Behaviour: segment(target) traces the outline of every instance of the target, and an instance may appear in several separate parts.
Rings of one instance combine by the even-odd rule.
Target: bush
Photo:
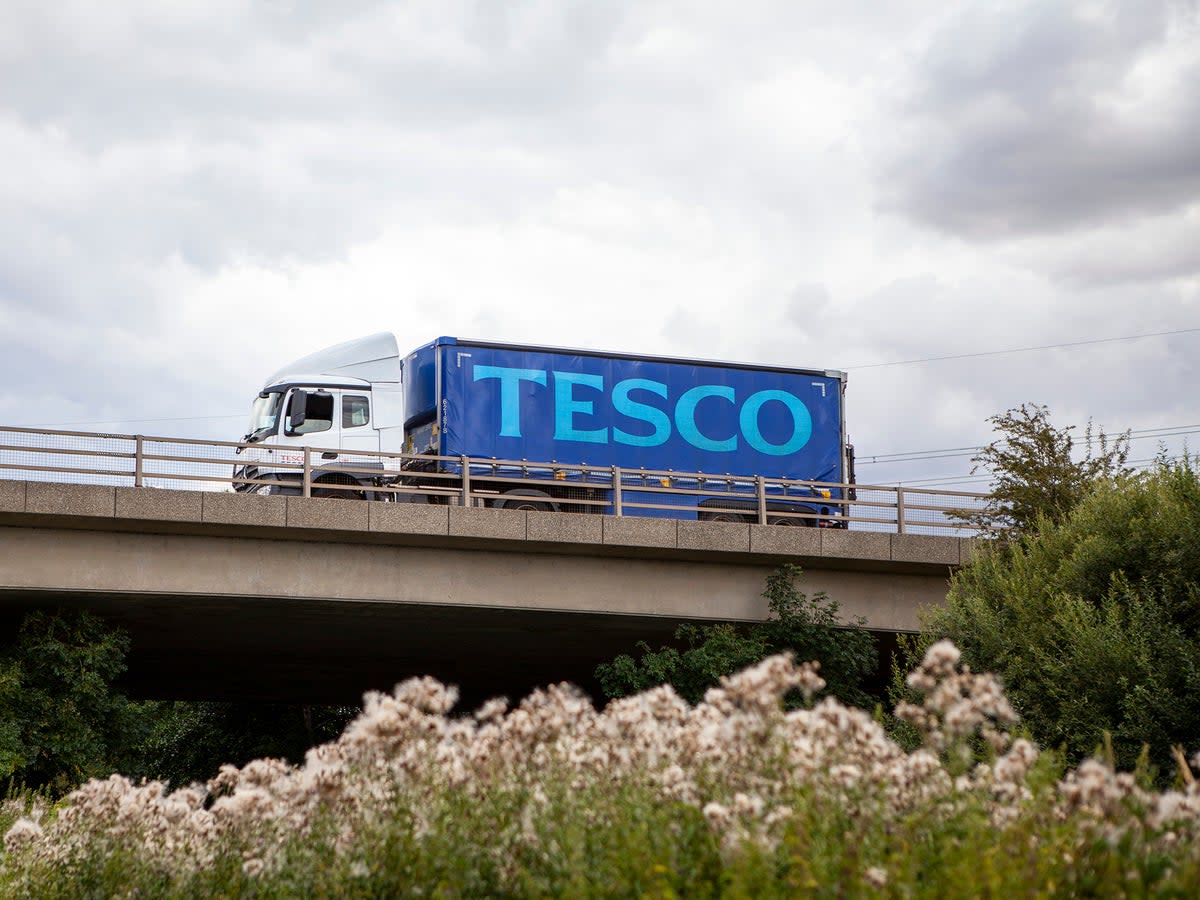
[[[988,420],[1001,436],[973,457],[971,472],[987,471],[992,477],[990,496],[983,509],[958,511],[954,515],[993,537],[1007,539],[1037,527],[1039,521],[1061,522],[1098,482],[1128,474],[1129,432],[1124,433],[1111,441],[1105,433],[1089,422],[1085,429],[1083,458],[1075,459],[1074,425],[1058,429],[1051,424],[1049,409],[1044,405],[1029,403],[993,416]]]
[[[144,724],[139,717],[140,710],[112,686],[125,667],[124,658],[130,642],[126,634],[89,612],[61,610],[52,612],[32,611],[25,616],[12,643],[0,648],[0,779],[62,792],[95,775],[108,774],[125,761],[124,750],[138,739]]]
[[[1153,761],[1165,772],[1172,768],[1172,744],[1200,744],[1200,481],[1190,461],[1161,464],[1149,473],[1099,481],[1060,522],[1043,519],[1039,527],[1008,546],[985,548],[977,560],[954,575],[947,604],[926,622],[932,637],[948,637],[958,643],[972,666],[999,674],[1032,733],[1043,745],[1064,747],[1070,761],[1082,760],[1110,735],[1118,763],[1129,768],[1148,744]]]
[[[89,612],[61,609],[26,613],[11,644],[0,646],[0,781],[62,795],[89,778],[120,770],[135,778],[163,779],[179,786],[205,778],[222,763],[242,764],[262,755],[301,760],[309,747],[334,738],[357,712],[357,708],[246,703],[130,701],[117,686],[131,642],[126,632]]]
[[[662,684],[670,684],[687,702],[696,703],[721,679],[776,653],[789,652],[799,659],[818,661],[830,693],[845,702],[869,707],[875,701],[864,691],[864,682],[876,673],[877,655],[873,636],[865,630],[866,621],[858,617],[847,624],[841,622],[839,603],[822,592],[809,596],[795,587],[802,574],[800,567],[787,564],[768,576],[763,595],[768,601],[769,619],[742,628],[728,623],[699,626],[685,624],[676,631],[676,639],[687,646],[684,650],[665,646],[656,651],[640,641],[638,659],[624,654],[596,668],[596,676],[607,698],[617,698],[634,694]]]

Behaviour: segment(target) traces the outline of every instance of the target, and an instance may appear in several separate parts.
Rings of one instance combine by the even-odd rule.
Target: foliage
[[[865,680],[876,672],[877,660],[874,639],[865,629],[866,621],[858,618],[843,626],[839,613],[839,604],[822,592],[809,596],[797,589],[795,582],[802,576],[800,567],[787,564],[768,576],[763,596],[768,600],[769,619],[743,628],[726,623],[699,626],[685,624],[677,630],[675,639],[686,644],[686,650],[668,646],[653,651],[645,642],[639,642],[640,658],[624,654],[596,668],[596,676],[606,696],[612,698],[628,696],[661,684],[670,684],[687,702],[700,702],[706,690],[716,685],[720,677],[734,673],[774,653],[791,651],[798,660],[818,660],[831,694],[848,703],[870,705],[872,701],[862,688]]]
[[[723,681],[705,702],[690,708],[667,686],[615,702],[599,713],[580,694],[562,686],[534,693],[512,711],[490,704],[472,716],[453,716],[454,692],[430,679],[416,679],[369,698],[365,711],[336,742],[315,748],[301,767],[268,760],[223,769],[208,783],[167,793],[161,783],[138,785],[119,777],[88,783],[53,812],[24,797],[0,803],[0,822],[7,824],[0,854],[0,897],[109,896],[612,896],[765,897],[1192,896],[1200,877],[1200,784],[1157,793],[1095,759],[1067,772],[1057,758],[1010,734],[1013,717],[994,677],[965,671],[952,644],[934,643],[908,681],[919,699],[897,713],[913,724],[923,744],[909,753],[890,742],[872,716],[831,699],[786,712],[780,700],[798,686],[809,696],[821,686],[813,670],[776,656]]]
[[[1200,746],[1200,482],[1190,460],[1161,464],[1148,473],[1100,481],[1060,522],[1047,521],[1006,548],[988,548],[953,577],[947,604],[926,622],[932,636],[954,639],[973,666],[1000,674],[1032,734],[1044,745],[1064,747],[1070,762],[1082,759],[1109,736],[1119,765],[1132,767],[1146,744],[1161,772],[1172,770],[1172,745]]]
[[[125,761],[124,750],[138,740],[144,727],[139,706],[131,703],[112,685],[124,670],[129,640],[126,634],[86,611],[61,610],[50,612],[35,610],[25,615],[12,643],[0,647],[0,779],[63,791],[92,776],[109,773]]]
[[[355,707],[204,701],[164,701],[145,705],[148,727],[139,743],[130,749],[126,772],[132,776],[159,779],[177,786],[204,780],[222,764],[242,765],[255,758],[270,757],[299,762],[310,747],[336,738],[359,710]]]
[[[241,764],[265,755],[299,761],[310,746],[335,738],[358,710],[354,708],[245,703],[129,701],[118,683],[131,641],[123,630],[86,611],[62,610],[29,612],[23,619],[10,645],[0,647],[0,780],[61,794],[92,777],[120,770],[135,778],[158,778],[178,785],[204,779],[222,763]]]
[[[993,483],[990,498],[983,510],[958,510],[955,516],[993,535],[1014,535],[1034,528],[1042,517],[1053,523],[1061,522],[1098,481],[1129,473],[1125,465],[1129,450],[1129,432],[1124,433],[1111,442],[1103,431],[1095,429],[1089,420],[1084,433],[1082,460],[1075,460],[1074,426],[1059,428],[1052,426],[1047,406],[1029,403],[990,417],[994,430],[1002,435],[973,457],[972,475],[983,469],[992,475]]]

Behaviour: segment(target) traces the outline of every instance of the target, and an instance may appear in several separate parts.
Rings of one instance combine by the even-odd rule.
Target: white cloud
[[[335,341],[391,327],[405,346],[446,334],[829,368],[1163,330],[1199,324],[1200,112],[1193,89],[1200,59],[1197,19],[1181,4],[1055,2],[949,7],[924,0],[849,8],[843,3],[523,3],[226,3],[11,6],[0,42],[0,325],[5,333],[0,418],[15,422],[241,414],[261,378],[287,360]],[[1092,415],[1113,429],[1186,420],[1196,338],[1167,339],[851,372],[849,427],[864,453],[977,443],[987,437],[986,416],[1028,399],[1048,402],[1064,421]],[[177,427],[218,437],[237,431],[240,421],[198,420]]]

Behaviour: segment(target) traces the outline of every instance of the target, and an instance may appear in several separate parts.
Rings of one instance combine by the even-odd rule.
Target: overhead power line
[[[129,424],[167,422],[211,420],[241,418],[246,418],[246,413],[241,414],[160,418],[119,419],[111,419],[49,423],[34,423],[17,427],[36,428],[57,428],[66,426],[85,425]]]
[[[847,366],[846,370],[859,370],[891,366],[908,365],[953,360],[1067,348],[1108,343],[1137,340],[1154,337],[1200,332],[1200,326],[1158,332],[1035,346],[959,354]]]
[[[867,465],[910,462],[966,456],[970,456],[983,450],[983,445],[974,447],[959,447],[864,455],[856,458],[856,464]],[[1191,425],[1165,426],[1147,429],[1130,430],[1130,441],[1158,438],[1162,438],[1200,434],[1200,423]],[[1099,436],[1093,436],[1091,440],[1080,441],[1086,446],[1099,442]],[[1105,435],[1110,442],[1123,435]]]
[[[917,485],[930,485],[937,484],[942,485],[975,482],[991,482],[991,475],[963,475],[959,474],[939,477],[882,482],[879,486],[896,486],[907,487]],[[1126,465],[1136,468],[1145,468],[1158,461],[1158,457],[1146,457],[1141,459],[1129,460]],[[1170,460],[1178,457],[1169,457]]]

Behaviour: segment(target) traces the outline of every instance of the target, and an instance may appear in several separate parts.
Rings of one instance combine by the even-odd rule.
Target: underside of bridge
[[[358,704],[365,689],[387,689],[410,676],[431,675],[461,687],[465,704],[500,695],[518,698],[535,686],[566,680],[594,693],[594,666],[633,649],[640,639],[655,646],[670,641],[680,620],[648,617],[435,605],[410,605],[330,600],[247,597],[210,598],[73,592],[53,595],[9,592],[0,595],[0,632],[15,628],[25,609],[88,608],[130,632],[132,643],[125,688],[138,698],[244,700]]]
[[[461,687],[465,705],[503,694],[516,699],[535,686],[568,680],[595,694],[594,667],[645,642],[654,647],[671,642],[680,623],[751,622],[767,618],[764,579],[782,563],[797,563],[805,570],[802,590],[828,592],[847,618],[862,615],[879,635],[915,629],[917,609],[944,599],[947,576],[965,550],[958,538],[819,532],[815,529],[463,508],[396,509],[394,504],[174,492],[32,484],[5,511],[0,490],[0,628],[10,633],[29,608],[89,608],[128,630],[133,640],[125,683],[132,696],[357,704],[366,689],[388,689],[403,678],[428,674]]]
[[[622,653],[635,653],[639,641],[656,648],[671,643],[682,619],[571,612],[381,604],[348,601],[288,600],[254,597],[199,598],[75,592],[55,595],[10,591],[0,593],[0,633],[11,633],[27,609],[89,609],[128,631],[132,645],[123,687],[131,697],[142,699],[192,699],[358,705],[365,690],[387,690],[405,678],[428,674],[461,689],[460,708],[473,708],[493,695],[519,699],[535,687],[567,680],[598,699],[594,668]],[[896,636],[894,632],[873,632],[880,651],[879,684],[887,678]]]

